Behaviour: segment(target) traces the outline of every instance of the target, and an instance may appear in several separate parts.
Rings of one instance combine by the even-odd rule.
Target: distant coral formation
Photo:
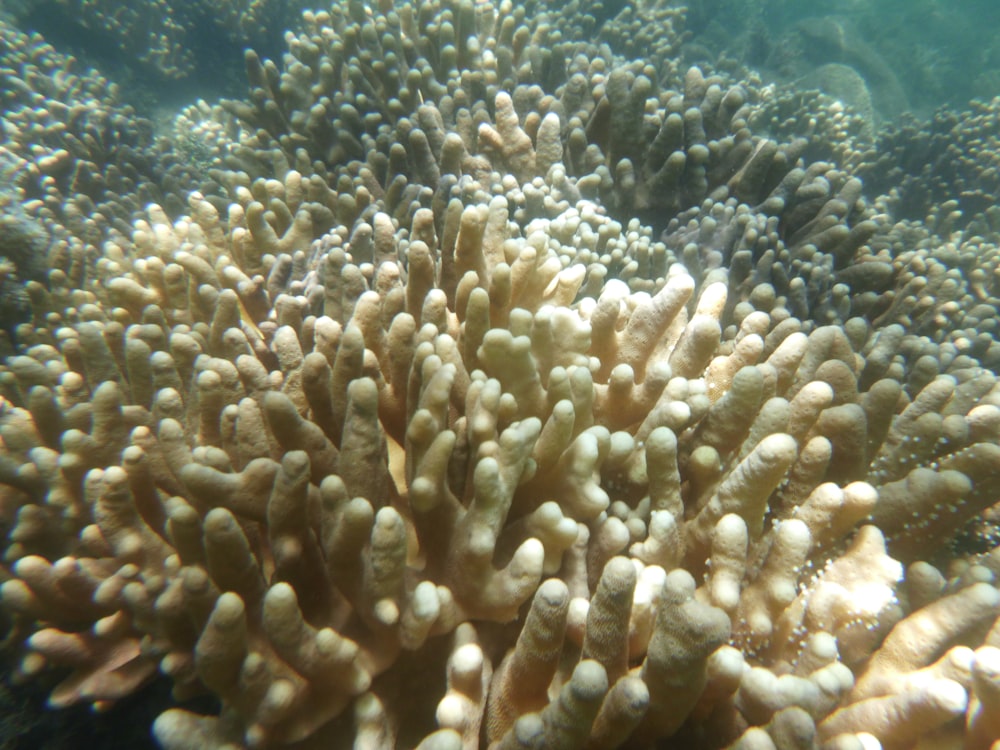
[[[6,9],[9,14],[34,28],[42,27],[60,37],[74,39],[97,52],[101,46],[111,46],[134,65],[141,65],[150,74],[163,80],[190,78],[198,74],[200,66],[212,59],[212,47],[220,45],[231,51],[246,45],[269,44],[307,6],[299,0],[163,0],[134,4],[125,4],[111,0],[35,0],[28,3],[11,2]]]

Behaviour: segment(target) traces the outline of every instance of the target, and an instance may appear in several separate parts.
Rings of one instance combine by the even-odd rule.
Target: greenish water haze
[[[692,35],[683,52],[690,64],[723,56],[776,83],[823,89],[841,99],[842,75],[832,84],[825,65],[847,66],[867,83],[876,123],[890,122],[909,111],[924,119],[940,106],[963,107],[972,98],[989,99],[1000,94],[1000,0],[655,0],[604,0],[600,3],[584,1],[580,4],[601,23],[629,4],[687,6],[686,26]],[[239,97],[245,89],[242,49],[250,45],[265,57],[281,58],[284,30],[295,26],[300,8],[329,6],[329,1],[290,0],[270,3],[270,22],[234,37],[220,32],[210,0],[167,0],[179,21],[194,29],[183,42],[195,62],[194,72],[178,78],[164,78],[121,48],[121,40],[65,11],[66,0],[0,0],[0,12],[27,30],[38,30],[59,48],[98,68],[122,86],[129,101],[145,114],[199,98]],[[543,0],[530,5],[563,5],[567,0]]]
[[[892,119],[904,110],[925,116],[941,105],[961,106],[973,98],[989,99],[1000,94],[1000,3],[995,0],[829,0],[825,2],[806,2],[802,0],[690,0],[688,23],[695,44],[703,44],[717,54],[724,53],[776,80],[790,83],[807,76],[811,70],[828,63],[847,64],[859,72],[869,85],[882,119]]]

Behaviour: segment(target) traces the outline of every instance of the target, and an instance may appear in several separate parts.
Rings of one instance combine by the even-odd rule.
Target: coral
[[[22,207],[17,193],[11,188],[18,163],[9,152],[0,150],[0,179],[8,188],[0,192],[0,324],[9,336],[18,324],[26,321],[31,314],[23,284],[29,281],[41,282],[46,278],[48,270],[45,259],[48,236],[41,224],[28,216]]]
[[[937,361],[946,367],[957,357],[969,358],[996,371],[1000,352],[995,345],[996,331],[996,311],[1000,304],[994,282],[995,270],[1000,259],[996,243],[970,231],[956,231],[945,228],[956,219],[953,203],[949,202],[937,207],[943,216],[935,226],[901,221],[875,240],[879,253],[892,255],[896,270],[895,289],[881,298],[871,311],[879,325],[897,324],[941,345],[933,350]],[[908,356],[918,357],[928,352],[919,347]]]
[[[559,28],[579,7],[570,2],[529,18],[523,8],[457,2],[339,6],[307,15],[281,67],[249,52],[250,100],[189,108],[175,121],[190,158],[209,170],[207,191],[135,207],[132,183],[94,245],[86,224],[36,206],[22,185],[19,210],[36,209],[63,241],[46,258],[47,272],[25,285],[32,312],[0,374],[0,519],[7,528],[0,599],[21,649],[18,680],[58,672],[50,704],[109,707],[161,672],[179,701],[207,693],[219,702],[217,716],[173,707],[152,728],[165,748],[490,747],[914,747],[920,740],[982,748],[996,742],[1000,554],[988,532],[1000,483],[1000,385],[995,374],[993,244],[970,233],[941,234],[889,218],[883,201],[868,202],[851,160],[806,160],[807,136],[779,123],[792,105],[717,71],[669,64],[681,23],[671,26],[656,63],[617,57],[636,18],[677,16],[654,3],[603,24],[604,44],[583,42],[597,16]],[[7,138],[15,166],[30,168],[23,140]],[[70,78],[73,86],[106,93],[104,81]],[[755,120],[776,127],[773,140],[751,129]],[[834,111],[824,128],[854,127]]]
[[[896,72],[877,49],[866,42],[863,36],[849,17],[825,16],[804,19],[795,24],[792,31],[799,36],[801,53],[804,58],[819,66],[834,63],[846,65],[863,77],[870,91],[874,107],[882,118],[887,119],[901,114],[909,109],[908,99]]]
[[[993,500],[1000,390],[983,369],[933,378],[910,400],[896,382],[871,373],[880,334],[856,319],[845,332],[752,312],[733,327],[724,279],[700,285],[677,265],[653,296],[608,279],[591,298],[576,298],[586,276],[539,220],[475,231],[496,209],[474,204],[450,213],[438,239],[421,209],[406,229],[380,213],[292,254],[253,243],[255,233],[226,223],[197,195],[189,218],[171,226],[160,211],[138,226],[120,258],[105,263],[85,321],[68,318],[58,337],[41,329],[26,354],[11,360],[4,436],[12,527],[3,600],[25,626],[48,624],[29,638],[24,675],[60,663],[73,669],[51,700],[103,704],[128,693],[157,667],[172,677],[178,697],[210,689],[224,704],[218,720],[171,709],[156,722],[157,736],[166,747],[348,742],[369,735],[383,743],[460,742],[475,748],[481,733],[500,747],[566,731],[568,744],[704,735],[710,717],[714,744],[804,721],[822,735],[874,730],[888,744],[894,730],[870,726],[865,707],[969,635],[917,621],[968,596],[982,629],[992,625],[1000,595],[980,573],[917,594],[903,565],[930,569],[954,532]],[[951,676],[940,693],[918,692],[897,710],[903,718],[926,710],[934,728],[966,707],[973,683]],[[903,627],[933,629],[940,641],[902,662],[893,643],[913,644]],[[909,495],[920,519],[955,504],[949,524],[932,529],[910,522]],[[416,704],[400,698],[420,675],[435,675]]]
[[[876,128],[874,119],[864,105],[864,90],[855,89],[855,97],[861,107],[843,101],[818,77],[797,83],[796,89],[771,85],[762,88],[760,105],[754,109],[748,122],[753,131],[780,141],[802,138],[808,142],[802,155],[808,162],[828,161],[843,169],[855,172],[863,162],[873,146]],[[843,70],[837,70],[837,79],[846,78],[842,85],[851,86],[857,75]],[[819,88],[804,88],[808,84]]]
[[[956,212],[946,227],[967,227],[972,231],[995,237],[1000,228],[1000,220],[994,199],[999,188],[997,163],[1000,98],[988,101],[971,101],[968,113],[942,108],[928,121],[922,122],[911,117],[879,134],[873,157],[866,159],[858,170],[873,195],[884,193],[887,197],[887,203],[895,218],[921,221],[927,219],[944,205],[951,204],[950,211]],[[947,228],[941,228],[942,237],[947,237]]]
[[[138,116],[132,107],[120,103],[118,87],[91,69],[85,69],[73,59],[56,51],[37,35],[23,34],[0,20],[0,67],[8,84],[3,91],[2,129],[4,136],[0,154],[23,211],[42,224],[54,240],[72,244],[87,243],[94,254],[112,231],[129,234],[132,222],[148,202],[163,205],[175,215],[183,210],[187,191],[201,187],[211,191],[212,185],[203,185],[195,171],[174,153],[170,140],[154,135],[152,121]]]
[[[602,43],[580,41],[594,18],[570,14],[574,4],[530,17],[505,3],[473,13],[469,7],[427,4],[418,11],[406,4],[398,14],[374,10],[371,18],[343,6],[304,15],[303,31],[288,38],[288,51],[281,65],[248,51],[249,100],[226,100],[222,107],[240,124],[230,148],[216,150],[224,166],[212,178],[232,200],[258,180],[279,179],[290,169],[332,185],[351,177],[392,208],[399,195],[429,189],[440,203],[466,175],[480,180],[488,169],[506,170],[522,182],[532,177],[545,178],[548,167],[557,163],[583,197],[600,200],[620,222],[636,218],[661,230],[675,214],[723,191],[751,204],[762,202],[797,160],[804,144],[800,139],[772,141],[754,134],[746,125],[759,94],[755,85],[737,85],[727,76],[679,66],[669,55],[683,40],[677,8],[645,7],[637,18],[663,17],[669,28],[657,40],[656,62],[628,59],[636,51],[635,18],[630,10],[601,25]],[[545,140],[546,155],[538,162],[517,157],[518,147],[537,135]],[[499,128],[515,114],[524,122],[519,135]],[[329,219],[313,212],[315,227],[330,227]],[[216,130],[229,128],[215,112]]]
[[[618,14],[601,26],[598,38],[608,44],[616,54],[628,59],[646,59],[656,68],[657,79],[663,84],[678,85],[683,79],[684,70],[681,66],[681,48],[691,36],[685,31],[689,10],[661,0],[624,5]]]
[[[99,55],[102,46],[113,45],[135,67],[141,66],[151,79],[160,81],[191,78],[208,63],[217,61],[212,53],[221,46],[234,53],[247,44],[273,45],[275,35],[295,21],[297,16],[306,6],[300,2],[276,2],[272,0],[228,0],[210,3],[203,0],[161,0],[141,5],[125,7],[113,2],[79,2],[75,0],[43,0],[24,7],[11,7],[10,14],[24,25],[62,36],[69,32],[84,53]],[[51,16],[58,17],[63,24],[51,24]]]

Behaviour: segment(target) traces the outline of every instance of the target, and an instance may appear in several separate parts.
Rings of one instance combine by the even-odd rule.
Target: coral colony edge
[[[630,748],[887,750],[1000,748],[1000,398],[998,328],[1000,211],[988,200],[997,172],[998,101],[983,102],[945,128],[902,127],[875,143],[865,118],[825,95],[771,85],[725,60],[683,63],[685,8],[645,1],[601,22],[582,5],[453,0],[352,1],[301,14],[276,60],[247,51],[248,96],[185,108],[164,133],[121,102],[117,86],[33,36],[3,22],[0,238],[9,355],[0,369],[0,517],[6,530],[0,591],[17,682],[51,679],[50,706],[110,708],[154,679],[169,680],[176,702],[151,728],[164,750]],[[150,55],[169,71],[176,40],[164,31]],[[217,711],[200,714],[185,701],[211,695]]]

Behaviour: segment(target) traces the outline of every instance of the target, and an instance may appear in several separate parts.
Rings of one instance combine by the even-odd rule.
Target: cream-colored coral
[[[226,721],[216,722],[172,710],[157,721],[157,736],[170,748],[197,741],[268,746],[321,737],[353,710],[359,737],[380,721],[384,741],[418,743],[421,712],[400,711],[380,686],[418,671],[434,672],[440,692],[426,704],[445,741],[523,743],[586,715],[593,743],[668,736],[722,711],[731,740],[753,725],[777,737],[799,709],[827,735],[874,730],[861,719],[866,702],[897,692],[871,681],[900,680],[925,665],[892,657],[892,625],[919,627],[900,599],[903,570],[876,527],[853,529],[880,505],[878,486],[829,481],[805,447],[840,437],[827,419],[837,392],[816,375],[827,361],[856,374],[862,358],[835,330],[801,331],[768,346],[765,315],[724,346],[725,287],[702,288],[677,268],[653,297],[609,282],[595,301],[552,298],[563,268],[542,285],[512,273],[519,263],[542,269],[558,252],[508,233],[503,256],[488,256],[484,234],[458,242],[465,272],[441,290],[438,262],[418,312],[395,230],[379,268],[352,265],[353,236],[311,251],[321,279],[332,262],[370,288],[357,296],[336,285],[273,298],[243,268],[256,265],[271,276],[288,255],[261,231],[231,229],[196,195],[192,220],[137,224],[133,248],[105,261],[90,318],[59,336],[47,373],[33,384],[35,410],[10,409],[5,448],[52,498],[69,495],[43,512],[62,521],[61,539],[29,519],[36,505],[23,495],[15,578],[2,586],[6,607],[52,624],[32,639],[26,671],[50,663],[80,664],[60,689],[66,700],[112,700],[128,690],[127,682],[99,694],[86,676],[113,671],[121,652],[136,675],[158,663],[184,694],[207,688],[223,699]],[[120,624],[96,629],[108,645],[81,647],[67,662],[53,651],[61,616],[52,606],[57,596],[77,598]],[[927,405],[956,400],[956,389],[933,383],[893,423],[870,478],[877,482],[924,471],[891,451]],[[52,430],[42,396],[67,403],[73,390],[94,390],[87,421],[71,420],[56,448],[42,448]],[[906,705],[941,724],[972,684],[951,681],[938,692],[915,692]],[[533,598],[520,638],[498,651],[486,625],[514,621]],[[31,550],[60,544],[70,556],[42,576]],[[48,450],[82,479],[82,496],[44,467]],[[938,624],[939,647],[901,635],[926,660],[961,637]],[[517,304],[493,305],[501,276],[520,289]],[[75,572],[99,566],[121,585],[88,583]],[[997,596],[992,582],[982,582],[948,596]],[[939,458],[976,473],[982,460],[960,462],[961,451]],[[162,323],[140,323],[154,301],[163,312]],[[824,634],[837,638],[834,649],[806,647]],[[723,667],[730,642],[744,653],[732,667]],[[95,525],[71,521],[74,506],[92,514]],[[342,310],[340,320],[311,313],[312,306]],[[852,691],[849,667],[868,663]],[[904,533],[886,519],[889,547]],[[975,606],[984,627],[993,621],[990,608]],[[471,215],[452,213],[462,232]],[[949,611],[948,597],[928,606]]]
[[[901,747],[962,732],[983,747],[995,741],[998,561],[949,551],[955,532],[996,498],[1000,391],[994,374],[964,360],[936,365],[907,353],[943,351],[899,328],[849,316],[851,296],[822,276],[781,289],[695,251],[676,264],[647,226],[610,219],[591,184],[603,171],[573,169],[573,135],[562,152],[558,111],[521,113],[517,90],[492,92],[496,115],[454,126],[428,103],[406,122],[420,181],[454,178],[453,190],[409,189],[397,148],[379,176],[399,171],[389,186],[363,171],[334,185],[290,167],[276,180],[233,179],[228,212],[193,192],[186,216],[172,222],[157,205],[81,269],[60,268],[34,297],[38,324],[2,373],[2,508],[11,527],[0,597],[26,639],[20,677],[58,666],[70,669],[52,700],[107,706],[157,670],[172,680],[178,700],[208,691],[221,701],[217,718],[171,708],[153,728],[165,748],[650,746],[668,738],[706,747],[874,746]],[[664,169],[682,149],[693,194],[707,189],[705,127],[726,129],[746,101],[692,70],[685,81],[684,113],[655,109]],[[857,182],[824,165],[795,174],[763,198],[799,206],[800,229],[832,256],[865,243],[832,227],[861,200]],[[633,133],[651,89],[649,77],[620,69],[603,78],[607,96],[592,108],[602,118],[613,100],[634,108],[614,121]],[[792,154],[758,139],[726,188],[747,196],[762,190],[771,166]],[[508,76],[510,63],[466,38],[447,54],[490,60]],[[618,133],[604,141],[616,167],[637,154]],[[811,225],[799,189],[835,220]],[[497,8],[501,35],[514,33],[516,11],[508,3]],[[745,211],[710,202],[707,210],[736,223]],[[338,12],[306,19],[317,30],[346,20]],[[813,305],[832,326],[792,315]],[[711,237],[712,215],[683,230]],[[425,20],[403,12],[398,29],[416,30]],[[273,81],[261,64],[259,88]]]

